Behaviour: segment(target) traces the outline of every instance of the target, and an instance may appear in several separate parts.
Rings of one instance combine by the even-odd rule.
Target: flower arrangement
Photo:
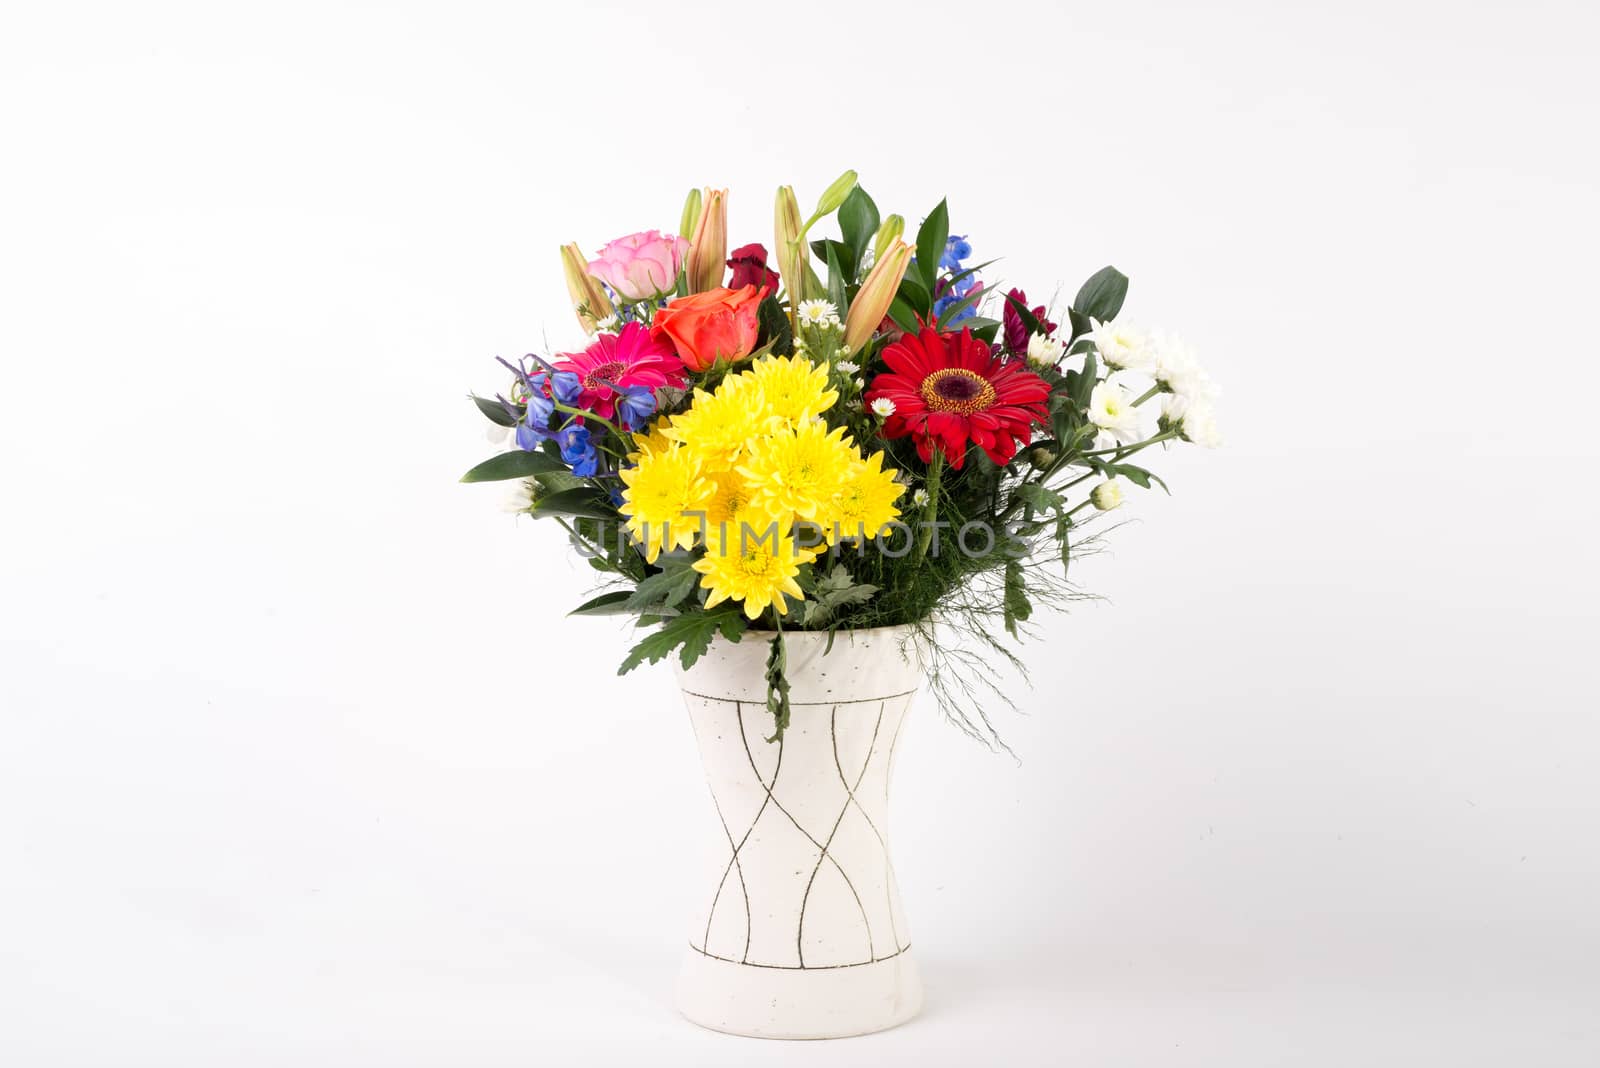
[[[1119,319],[1129,280],[1111,266],[1094,273],[1064,309],[1032,302],[1023,290],[986,284],[967,237],[951,234],[944,201],[925,217],[911,242],[901,215],[885,217],[849,171],[827,189],[806,219],[790,186],[777,190],[773,255],[758,243],[727,251],[726,191],[691,191],[676,235],[649,229],[612,241],[587,260],[575,244],[560,250],[571,301],[589,342],[578,351],[500,361],[512,377],[503,393],[472,399],[509,448],[466,473],[463,481],[513,480],[512,509],[563,525],[574,548],[615,585],[573,610],[578,615],[629,614],[650,630],[622,661],[621,672],[675,654],[688,667],[718,634],[733,641],[749,630],[768,640],[768,702],[779,738],[789,719],[783,633],[946,621],[1014,661],[998,632],[1016,637],[1037,606],[1081,596],[1065,577],[1071,560],[1093,547],[1090,520],[1121,505],[1125,486],[1166,485],[1131,457],[1156,445],[1218,445],[1214,384],[1181,342]],[[832,218],[838,236],[818,236],[819,225]],[[974,726],[948,698],[944,703],[969,728]],[[934,657],[960,655],[932,642]]]

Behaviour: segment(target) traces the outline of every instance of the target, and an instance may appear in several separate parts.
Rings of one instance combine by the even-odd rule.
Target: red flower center
[[[610,361],[594,368],[582,379],[583,388],[593,391],[599,390],[602,385],[612,385],[616,383],[627,369],[627,364],[621,361]]]
[[[990,407],[996,401],[996,391],[988,380],[976,372],[963,368],[943,368],[935,371],[925,377],[920,385],[920,393],[929,410],[967,415]]]

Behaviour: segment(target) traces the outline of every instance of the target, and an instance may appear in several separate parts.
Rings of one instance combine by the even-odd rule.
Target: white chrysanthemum
[[[485,430],[485,437],[491,445],[505,449],[510,449],[515,435],[514,428],[506,427],[491,423]]]
[[[1155,367],[1155,354],[1149,338],[1144,332],[1135,328],[1114,323],[1105,323],[1091,319],[1092,328],[1089,335],[1101,362],[1114,368],[1147,371]]]
[[[521,514],[529,511],[533,508],[535,484],[530,480],[521,479],[515,480],[507,492],[501,503],[502,510],[510,514]]]
[[[1061,340],[1036,333],[1029,337],[1027,348],[1027,361],[1031,366],[1041,369],[1058,365],[1065,350],[1065,345]]]
[[[1123,501],[1123,495],[1120,483],[1115,480],[1108,480],[1096,486],[1089,496],[1094,508],[1101,511],[1108,511],[1117,508]]]
[[[912,498],[913,505],[919,508],[923,508],[927,507],[931,500],[929,492],[924,488],[919,488],[914,491]]]
[[[1155,362],[1152,372],[1157,381],[1176,394],[1191,400],[1214,400],[1220,392],[1196,359],[1191,349],[1180,340],[1170,335],[1156,335],[1153,344]]]
[[[1182,434],[1184,438],[1204,448],[1212,449],[1220,447],[1223,441],[1220,429],[1217,422],[1215,407],[1207,401],[1200,400],[1189,402],[1182,420]]]
[[[1124,445],[1134,444],[1144,436],[1141,432],[1141,414],[1133,402],[1135,398],[1120,383],[1108,380],[1097,384],[1092,391],[1087,414],[1090,421],[1116,443]]]
[[[849,375],[853,375],[860,370],[860,366],[855,362],[848,360],[838,360],[835,366],[842,374]]]
[[[599,333],[615,333],[619,331],[620,325],[619,319],[616,315],[612,315],[596,322],[596,331]]]
[[[840,324],[837,308],[831,301],[819,299],[802,301],[798,309],[798,318],[801,324],[817,327]]]
[[[893,415],[896,410],[895,402],[887,397],[880,397],[872,402],[871,407],[872,413],[882,419],[886,419]]]
[[[1160,397],[1160,420],[1163,426],[1180,427],[1190,405],[1190,400],[1185,396],[1172,393],[1163,393]]]

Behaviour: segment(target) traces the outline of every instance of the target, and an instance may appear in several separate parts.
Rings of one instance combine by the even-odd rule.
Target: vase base
[[[871,964],[836,968],[775,968],[742,964],[710,957],[691,949],[685,958],[676,986],[676,1005],[681,1014],[697,1025],[720,1032],[752,1038],[802,1040],[854,1037],[889,1029],[912,1019],[921,1009],[923,997],[921,982],[910,950]]]

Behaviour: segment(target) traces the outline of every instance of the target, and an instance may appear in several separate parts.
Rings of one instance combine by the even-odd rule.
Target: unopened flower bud
[[[1113,480],[1100,483],[1090,494],[1090,499],[1094,508],[1101,511],[1108,511],[1116,508],[1123,502],[1123,494],[1119,483]]]
[[[1065,349],[1064,343],[1059,339],[1036,333],[1029,338],[1027,349],[1027,361],[1033,368],[1042,369],[1056,366],[1060,361]]]
[[[818,219],[827,215],[838,209],[857,184],[858,176],[854,170],[847,170],[826,189],[819,200],[813,219]]]
[[[903,236],[905,229],[905,219],[897,214],[890,214],[881,224],[875,236],[872,248],[873,252],[874,262],[882,258],[892,243],[898,240]]]
[[[697,188],[692,188],[686,198],[680,219],[679,235],[687,240],[692,238],[701,216],[703,203],[701,190]]]
[[[1035,446],[1028,451],[1028,458],[1030,463],[1036,470],[1045,470],[1051,467],[1058,459],[1058,455],[1055,451],[1042,446]]]

